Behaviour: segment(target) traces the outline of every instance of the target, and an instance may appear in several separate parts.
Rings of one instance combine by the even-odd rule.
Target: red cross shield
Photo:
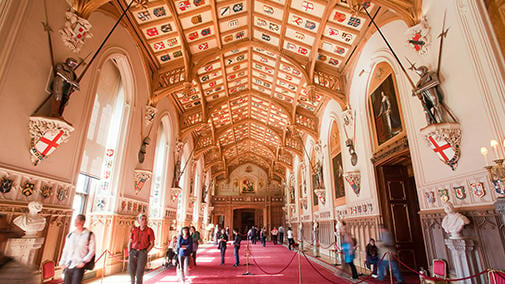
[[[427,137],[431,148],[437,155],[442,161],[448,165],[454,170],[454,165],[455,161],[454,160],[458,158],[457,157],[456,153],[452,146],[448,143],[446,139],[440,139],[434,136],[435,135],[430,135]]]
[[[34,148],[43,156],[47,156],[54,152],[61,142],[63,138],[62,137],[65,131],[61,130],[55,130],[53,131],[49,131],[44,134],[35,144]]]

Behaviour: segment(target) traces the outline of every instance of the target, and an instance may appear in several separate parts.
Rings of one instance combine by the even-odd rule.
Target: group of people
[[[80,213],[75,219],[74,223],[75,229],[66,236],[65,244],[60,262],[64,272],[64,284],[78,284],[82,282],[85,270],[93,269],[95,261],[95,254],[96,242],[94,233],[83,226],[87,218]],[[147,218],[146,214],[140,214],[137,220],[139,225],[134,227],[129,236],[128,249],[129,254],[128,269],[132,284],[142,284],[143,276],[149,251],[154,247],[155,236],[153,230],[147,226]],[[198,247],[201,240],[200,234],[194,226],[186,226],[181,229],[180,234],[174,236],[169,243],[164,266],[169,267],[178,267],[180,272],[180,280],[184,283],[188,274],[188,268],[190,261],[195,267]],[[392,273],[399,284],[404,282],[397,263],[393,258],[387,256],[388,251],[395,254],[395,248],[392,233],[383,227],[379,228],[379,240],[371,239],[366,247],[366,265],[372,272],[372,276],[383,281],[387,270],[391,266]],[[342,241],[341,248],[345,263],[350,269],[352,273],[352,279],[358,279],[358,274],[354,261],[356,254],[357,241],[344,228],[340,234]],[[217,230],[214,240],[221,255],[221,265],[225,265],[225,255],[229,240],[231,240],[229,229],[216,226]],[[263,246],[265,246],[267,235],[265,227],[260,230],[254,225],[245,236],[254,244],[259,238]],[[235,227],[232,232],[235,263],[234,268],[240,265],[239,253],[243,237]],[[284,243],[284,228],[280,226],[273,228],[270,232],[273,244]],[[289,250],[294,249],[295,244],[292,228],[288,227],[286,232]],[[15,263],[10,259],[0,255],[0,261],[6,260]]]
[[[372,272],[372,277],[382,281],[384,280],[387,268],[391,266],[392,272],[397,281],[396,283],[404,283],[404,280],[401,274],[398,266],[395,260],[385,255],[389,252],[395,254],[396,250],[394,245],[393,236],[391,232],[383,227],[380,227],[379,232],[379,240],[375,241],[372,237],[366,247],[366,265]],[[358,280],[358,273],[354,261],[356,253],[357,240],[350,235],[349,233],[344,231],[343,236],[343,241],[341,247],[344,257],[344,262],[350,269],[352,274],[351,278],[354,280]]]
[[[264,247],[266,246],[266,241],[268,237],[268,235],[267,231],[265,227],[258,229],[259,228],[255,225],[251,227],[247,233],[247,237],[251,242],[252,244],[256,244],[256,243],[259,239]],[[277,245],[278,243],[283,244],[284,242],[284,229],[281,224],[278,228],[276,227],[272,227],[274,228],[270,231],[271,239],[274,245]]]

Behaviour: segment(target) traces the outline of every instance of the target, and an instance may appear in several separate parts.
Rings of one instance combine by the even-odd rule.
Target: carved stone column
[[[445,242],[446,246],[449,248],[454,267],[456,271],[456,278],[461,278],[469,276],[474,274],[478,272],[478,263],[476,255],[475,244],[473,240],[469,239],[446,239]],[[458,283],[472,284],[473,283],[481,283],[480,278],[475,278],[462,281],[458,281]]]
[[[496,211],[502,215],[502,221],[505,226],[505,198],[498,198],[495,202],[494,204],[495,208]]]

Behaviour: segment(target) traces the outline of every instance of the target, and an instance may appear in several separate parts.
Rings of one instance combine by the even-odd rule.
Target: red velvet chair
[[[125,265],[127,267],[129,255],[128,249],[126,246],[123,251],[123,258],[119,261],[123,263],[122,267],[122,271],[126,270],[125,269]]]
[[[64,283],[63,279],[56,279],[54,278],[55,274],[55,265],[53,261],[51,260],[47,260],[42,263],[42,283],[45,284],[53,284]]]
[[[488,272],[488,279],[489,279],[488,283],[493,284],[505,284],[505,273],[504,271],[496,270],[492,270]]]
[[[446,261],[442,259],[433,259],[432,272],[432,277],[434,277],[442,279],[447,279],[448,277],[448,266]],[[448,281],[440,280],[432,280],[422,279],[422,283],[425,284],[438,284],[449,283]]]

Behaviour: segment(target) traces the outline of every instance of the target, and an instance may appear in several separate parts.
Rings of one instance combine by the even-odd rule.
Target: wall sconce
[[[497,140],[491,140],[490,143],[491,148],[493,149],[494,155],[497,158],[494,161],[495,165],[489,165],[488,154],[488,149],[485,147],[481,147],[480,151],[483,156],[485,160],[486,165],[485,167],[488,171],[490,179],[494,186],[496,192],[501,195],[505,195],[505,169],[503,164],[504,160],[503,153],[502,151],[498,151],[499,143]],[[503,143],[505,147],[505,139]]]

